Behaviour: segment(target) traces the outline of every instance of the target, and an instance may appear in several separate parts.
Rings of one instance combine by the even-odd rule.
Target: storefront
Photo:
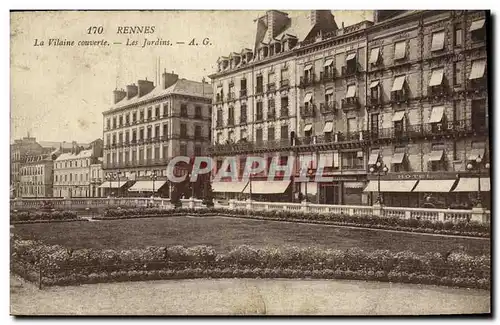
[[[478,178],[471,177],[470,173],[464,172],[404,172],[402,173],[391,173],[380,176],[380,183],[377,175],[368,175],[369,182],[364,191],[369,194],[369,199],[372,205],[376,200],[379,191],[385,205],[399,207],[407,207],[464,208],[471,208],[476,202],[478,190]],[[485,175],[481,179],[481,196],[483,204],[487,208],[491,206],[490,191],[490,179]]]

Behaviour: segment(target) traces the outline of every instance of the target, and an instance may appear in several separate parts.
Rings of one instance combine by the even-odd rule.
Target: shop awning
[[[366,186],[365,182],[344,182],[344,188],[364,188]]]
[[[139,180],[141,181],[136,181],[134,184],[128,191],[133,192],[153,192],[153,188],[155,192],[163,186],[166,182],[166,181],[161,180],[157,180],[153,182],[152,180]]]
[[[479,148],[475,149],[472,149],[468,156],[468,160],[475,160],[479,157],[484,158],[484,154],[485,150],[484,148]]]
[[[312,124],[306,124],[304,127],[304,132],[308,132],[312,130]]]
[[[333,61],[333,59],[327,59],[324,64],[324,67],[328,67],[328,66],[332,65]]]
[[[324,126],[323,133],[328,133],[333,131],[333,122],[329,121],[327,122],[326,122]]]
[[[438,69],[436,69],[432,70],[431,78],[430,79],[429,86],[437,86],[442,84],[444,73],[444,69],[442,68]]]
[[[434,150],[429,154],[429,158],[428,161],[441,161],[443,157],[444,150]]]
[[[418,180],[380,180],[380,192],[411,192]],[[372,180],[368,184],[364,190],[364,192],[378,192],[378,181]]]
[[[99,188],[119,188],[123,187],[126,183],[127,181],[123,180],[125,181],[106,181],[99,186]]]
[[[399,91],[402,89],[406,79],[406,76],[404,75],[400,76],[399,76],[394,79],[393,87],[392,87],[391,91]]]
[[[483,28],[485,24],[485,19],[481,19],[472,22],[469,30],[472,32]]]
[[[304,69],[306,71],[312,69],[312,64],[309,64],[305,66]]]
[[[378,48],[375,48],[371,49],[369,61],[370,64],[374,64],[377,63],[379,56],[380,48],[376,47]]]
[[[325,91],[325,95],[333,94],[334,90],[333,88],[330,88]]]
[[[456,180],[454,179],[452,180],[420,180],[417,185],[413,191],[414,192],[450,192],[450,191],[454,184]]]
[[[311,101],[312,97],[312,93],[307,93],[304,98],[304,103],[307,103]]]
[[[369,158],[368,165],[375,165],[377,163],[379,156],[380,152],[377,150],[375,150],[371,152]]]
[[[444,48],[445,32],[443,31],[439,32],[437,32],[432,34],[432,40],[431,51],[436,51],[441,50]]]
[[[404,117],[405,115],[405,111],[396,111],[393,116],[392,121],[393,122],[397,122],[401,121]]]
[[[236,182],[229,181],[225,182],[213,182],[212,185],[212,190],[213,192],[224,193],[222,192],[231,193],[241,193],[247,184],[249,182],[242,182],[240,181]]]
[[[431,115],[429,121],[429,123],[437,123],[441,122],[444,114],[445,108],[444,106],[436,106],[432,107]]]
[[[456,187],[453,191],[454,192],[477,192],[478,190],[478,179],[476,178],[460,178],[458,183]],[[480,178],[480,182],[481,192],[489,192],[490,190],[490,178]]]
[[[252,189],[252,194],[280,194],[284,193],[290,184],[290,180],[286,181],[252,181],[251,185]],[[249,194],[250,192],[250,184],[248,184],[243,192]]]
[[[401,59],[405,58],[406,54],[406,41],[402,41],[395,44],[394,60],[395,59]]]
[[[392,157],[391,163],[394,164],[399,164],[403,163],[405,155],[405,153],[404,152],[400,152],[398,153],[394,153],[394,155]]]
[[[380,82],[379,80],[374,80],[376,81],[372,81],[370,84],[370,88],[373,88],[378,86]]]
[[[352,60],[356,58],[356,53],[350,53],[352,54],[348,54],[346,58],[346,61],[348,61]]]
[[[351,98],[355,96],[356,86],[354,85],[350,85],[347,87],[346,98]]]
[[[471,74],[470,72],[469,79],[472,80],[481,78],[484,76],[486,64],[486,60],[476,60],[472,62]]]

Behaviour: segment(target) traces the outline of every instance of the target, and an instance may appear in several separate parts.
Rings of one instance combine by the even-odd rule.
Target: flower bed
[[[420,233],[430,233],[448,235],[458,235],[476,237],[490,237],[490,225],[472,221],[462,221],[458,222],[446,221],[447,222],[412,219],[403,219],[392,217],[382,217],[370,215],[360,216],[350,216],[346,214],[329,214],[311,213],[288,211],[258,211],[234,210],[218,208],[212,209],[144,209],[117,209],[107,210],[105,214],[101,217],[95,218],[102,220],[137,218],[179,216],[185,215],[202,216],[225,216],[239,218],[247,218],[268,220],[301,222],[327,224],[345,226],[415,232]]]
[[[51,222],[60,221],[62,222],[79,220],[76,213],[71,211],[62,211],[44,212],[40,211],[34,212],[25,211],[19,212],[11,211],[10,216],[10,220],[11,224],[27,223],[46,222]]]
[[[37,269],[41,270],[43,285],[67,285],[87,283],[163,279],[210,278],[306,278],[329,279],[350,279],[430,284],[489,289],[490,285],[490,256],[472,256],[461,253],[453,253],[445,257],[439,253],[429,253],[421,255],[406,251],[396,253],[385,250],[368,252],[358,249],[339,250],[331,249],[289,247],[277,248],[256,248],[244,245],[235,248],[226,254],[217,253],[213,248],[204,245],[186,248],[181,246],[163,247],[149,247],[142,249],[119,250],[81,249],[74,250],[56,245],[46,245],[37,241],[23,240],[15,236],[11,238],[11,252],[12,270],[29,280],[34,281]]]

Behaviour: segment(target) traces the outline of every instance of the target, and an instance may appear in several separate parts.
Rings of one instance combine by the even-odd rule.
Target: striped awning
[[[150,180],[140,180],[142,181],[138,181],[127,191],[134,192],[155,192],[163,186],[166,182],[167,181],[159,180],[154,180],[156,181]]]
[[[252,194],[280,194],[284,193],[290,184],[290,180],[286,181],[252,181],[251,186]],[[250,183],[245,188],[244,193],[250,194]]]
[[[106,181],[100,185],[99,188],[119,188],[123,187],[126,183],[126,181]]]
[[[418,180],[380,180],[380,192],[411,192]],[[364,190],[364,192],[378,192],[378,181],[370,181]]]

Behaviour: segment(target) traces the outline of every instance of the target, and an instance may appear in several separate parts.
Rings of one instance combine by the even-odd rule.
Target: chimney
[[[167,73],[165,68],[163,75],[162,73],[161,85],[161,89],[166,89],[168,88],[177,82],[179,76],[172,71],[172,73]]]
[[[72,145],[71,152],[72,154],[76,154],[76,151],[77,145],[76,141],[72,141]]]
[[[266,12],[267,22],[267,27],[266,38],[271,39],[275,38],[287,25],[290,20],[287,13],[282,12],[277,10],[270,10]]]
[[[317,24],[324,28],[332,27],[330,26],[333,25],[337,26],[336,25],[334,18],[330,10],[312,10],[310,14],[310,20],[311,26],[317,25]]]
[[[127,91],[127,99],[129,99],[136,96],[138,92],[138,88],[137,85],[133,84],[131,85],[127,85],[126,87]]]
[[[148,81],[147,78],[144,80],[138,80],[138,96],[141,97],[152,91],[154,88],[154,84],[152,81]]]
[[[116,89],[113,92],[114,100],[114,104],[118,103],[120,101],[124,98],[125,98],[127,94],[124,90],[120,90]]]

